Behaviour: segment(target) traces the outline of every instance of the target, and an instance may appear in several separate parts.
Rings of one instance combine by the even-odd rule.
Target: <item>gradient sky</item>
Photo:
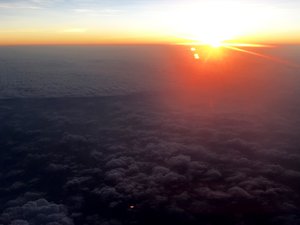
[[[117,0],[113,1],[105,0],[101,1],[91,0],[0,0],[0,44],[63,44],[84,43],[88,44],[105,43],[168,43],[183,42],[187,39],[190,40],[209,41],[214,38],[218,41],[233,40],[243,40],[259,42],[283,42],[287,43],[300,41],[300,1],[296,0],[229,1],[201,0],[203,1],[189,0],[182,1],[176,0],[154,0],[150,1],[142,0]]]

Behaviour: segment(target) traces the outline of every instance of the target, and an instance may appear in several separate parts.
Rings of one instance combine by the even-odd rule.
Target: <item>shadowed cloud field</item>
[[[190,224],[217,225],[221,224],[248,225],[256,224],[293,225],[299,224],[300,189],[300,131],[299,68],[266,60],[239,52],[224,50],[224,59],[206,62],[194,60],[188,48],[171,46],[127,46],[107,47],[1,47],[0,62],[0,207],[0,225],[52,225],[87,224],[91,225],[152,224]],[[274,49],[261,49],[262,53],[285,58],[296,63],[299,58],[293,45]]]

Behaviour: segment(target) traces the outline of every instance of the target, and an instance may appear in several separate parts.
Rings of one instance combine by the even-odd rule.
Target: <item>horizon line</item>
[[[5,44],[1,44],[0,42],[0,47],[24,47],[29,46],[27,47],[34,46],[163,46],[181,46],[188,45],[186,46],[195,45],[207,45],[205,44],[196,43],[188,42],[182,42],[178,43],[174,42],[135,42],[137,43],[131,42],[112,42],[110,43],[27,43]],[[300,45],[300,42],[267,42],[263,41],[265,42],[251,42],[252,47],[263,45],[274,46],[296,45]],[[245,43],[243,42],[224,42],[225,45],[233,43],[238,45],[239,44],[243,45]]]

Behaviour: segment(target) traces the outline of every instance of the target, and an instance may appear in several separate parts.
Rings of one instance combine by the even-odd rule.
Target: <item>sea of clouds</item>
[[[188,71],[184,64],[180,71],[184,78],[170,75],[166,72],[177,69],[167,56],[163,65],[159,67],[163,54],[154,54],[152,49],[134,47],[123,52],[113,47],[98,63],[100,68],[115,68],[118,72],[96,70],[96,62],[91,62],[87,68],[86,63],[91,59],[86,51],[79,52],[69,48],[61,52],[61,57],[53,61],[44,59],[47,51],[49,60],[53,53],[57,58],[58,52],[52,49],[32,50],[36,54],[41,51],[41,57],[34,59],[42,63],[37,67],[33,66],[30,55],[25,67],[25,56],[17,54],[10,49],[7,57],[1,56],[1,71],[15,71],[11,77],[0,75],[11,87],[2,83],[0,113],[0,224],[7,225],[110,225],[133,224],[240,225],[262,224],[267,225],[300,225],[300,139],[300,110],[298,70],[280,65],[270,66],[260,61],[251,61],[253,68],[240,66],[246,74],[235,74],[230,77],[219,76],[208,79],[188,78],[184,71],[197,74],[203,72],[203,68]],[[122,95],[104,91],[116,81],[118,88],[122,86],[130,66],[135,77],[137,68],[146,78],[139,81],[127,81],[129,86],[138,83],[147,88],[139,90],[124,87]],[[120,67],[107,66],[102,60],[112,60],[116,55],[120,55]],[[18,70],[35,71],[33,78],[24,78]],[[138,51],[140,55],[135,62],[127,57],[129,51]],[[52,95],[49,87],[37,89],[40,84],[56,87],[61,92]],[[168,86],[171,77],[177,80],[169,91],[160,89]],[[13,60],[23,66],[13,67],[3,61]],[[78,75],[84,71],[90,71],[91,80]],[[102,84],[103,77],[96,76],[107,73],[108,84]],[[28,91],[16,89],[22,85],[33,88]],[[89,84],[100,88],[90,93]],[[143,53],[154,60],[144,62]],[[66,78],[57,76],[65,70]],[[157,70],[149,70],[155,68],[153,62],[157,62]],[[84,62],[77,65],[79,57]],[[159,79],[165,72],[167,77]],[[63,58],[68,62],[62,63]],[[75,89],[79,91],[72,94]]]
[[[97,47],[77,46],[65,46],[53,47],[2,47],[0,55],[0,98],[31,97],[61,97],[66,96],[70,97],[93,96],[120,95],[144,91],[157,89],[166,83],[166,74],[171,71],[166,71],[166,65],[168,54],[165,50],[170,48],[148,47],[112,46]]]

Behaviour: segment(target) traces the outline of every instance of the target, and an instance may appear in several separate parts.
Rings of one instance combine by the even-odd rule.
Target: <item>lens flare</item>
[[[199,58],[200,60],[200,57],[198,53],[195,53],[194,56],[194,58],[198,60]]]

